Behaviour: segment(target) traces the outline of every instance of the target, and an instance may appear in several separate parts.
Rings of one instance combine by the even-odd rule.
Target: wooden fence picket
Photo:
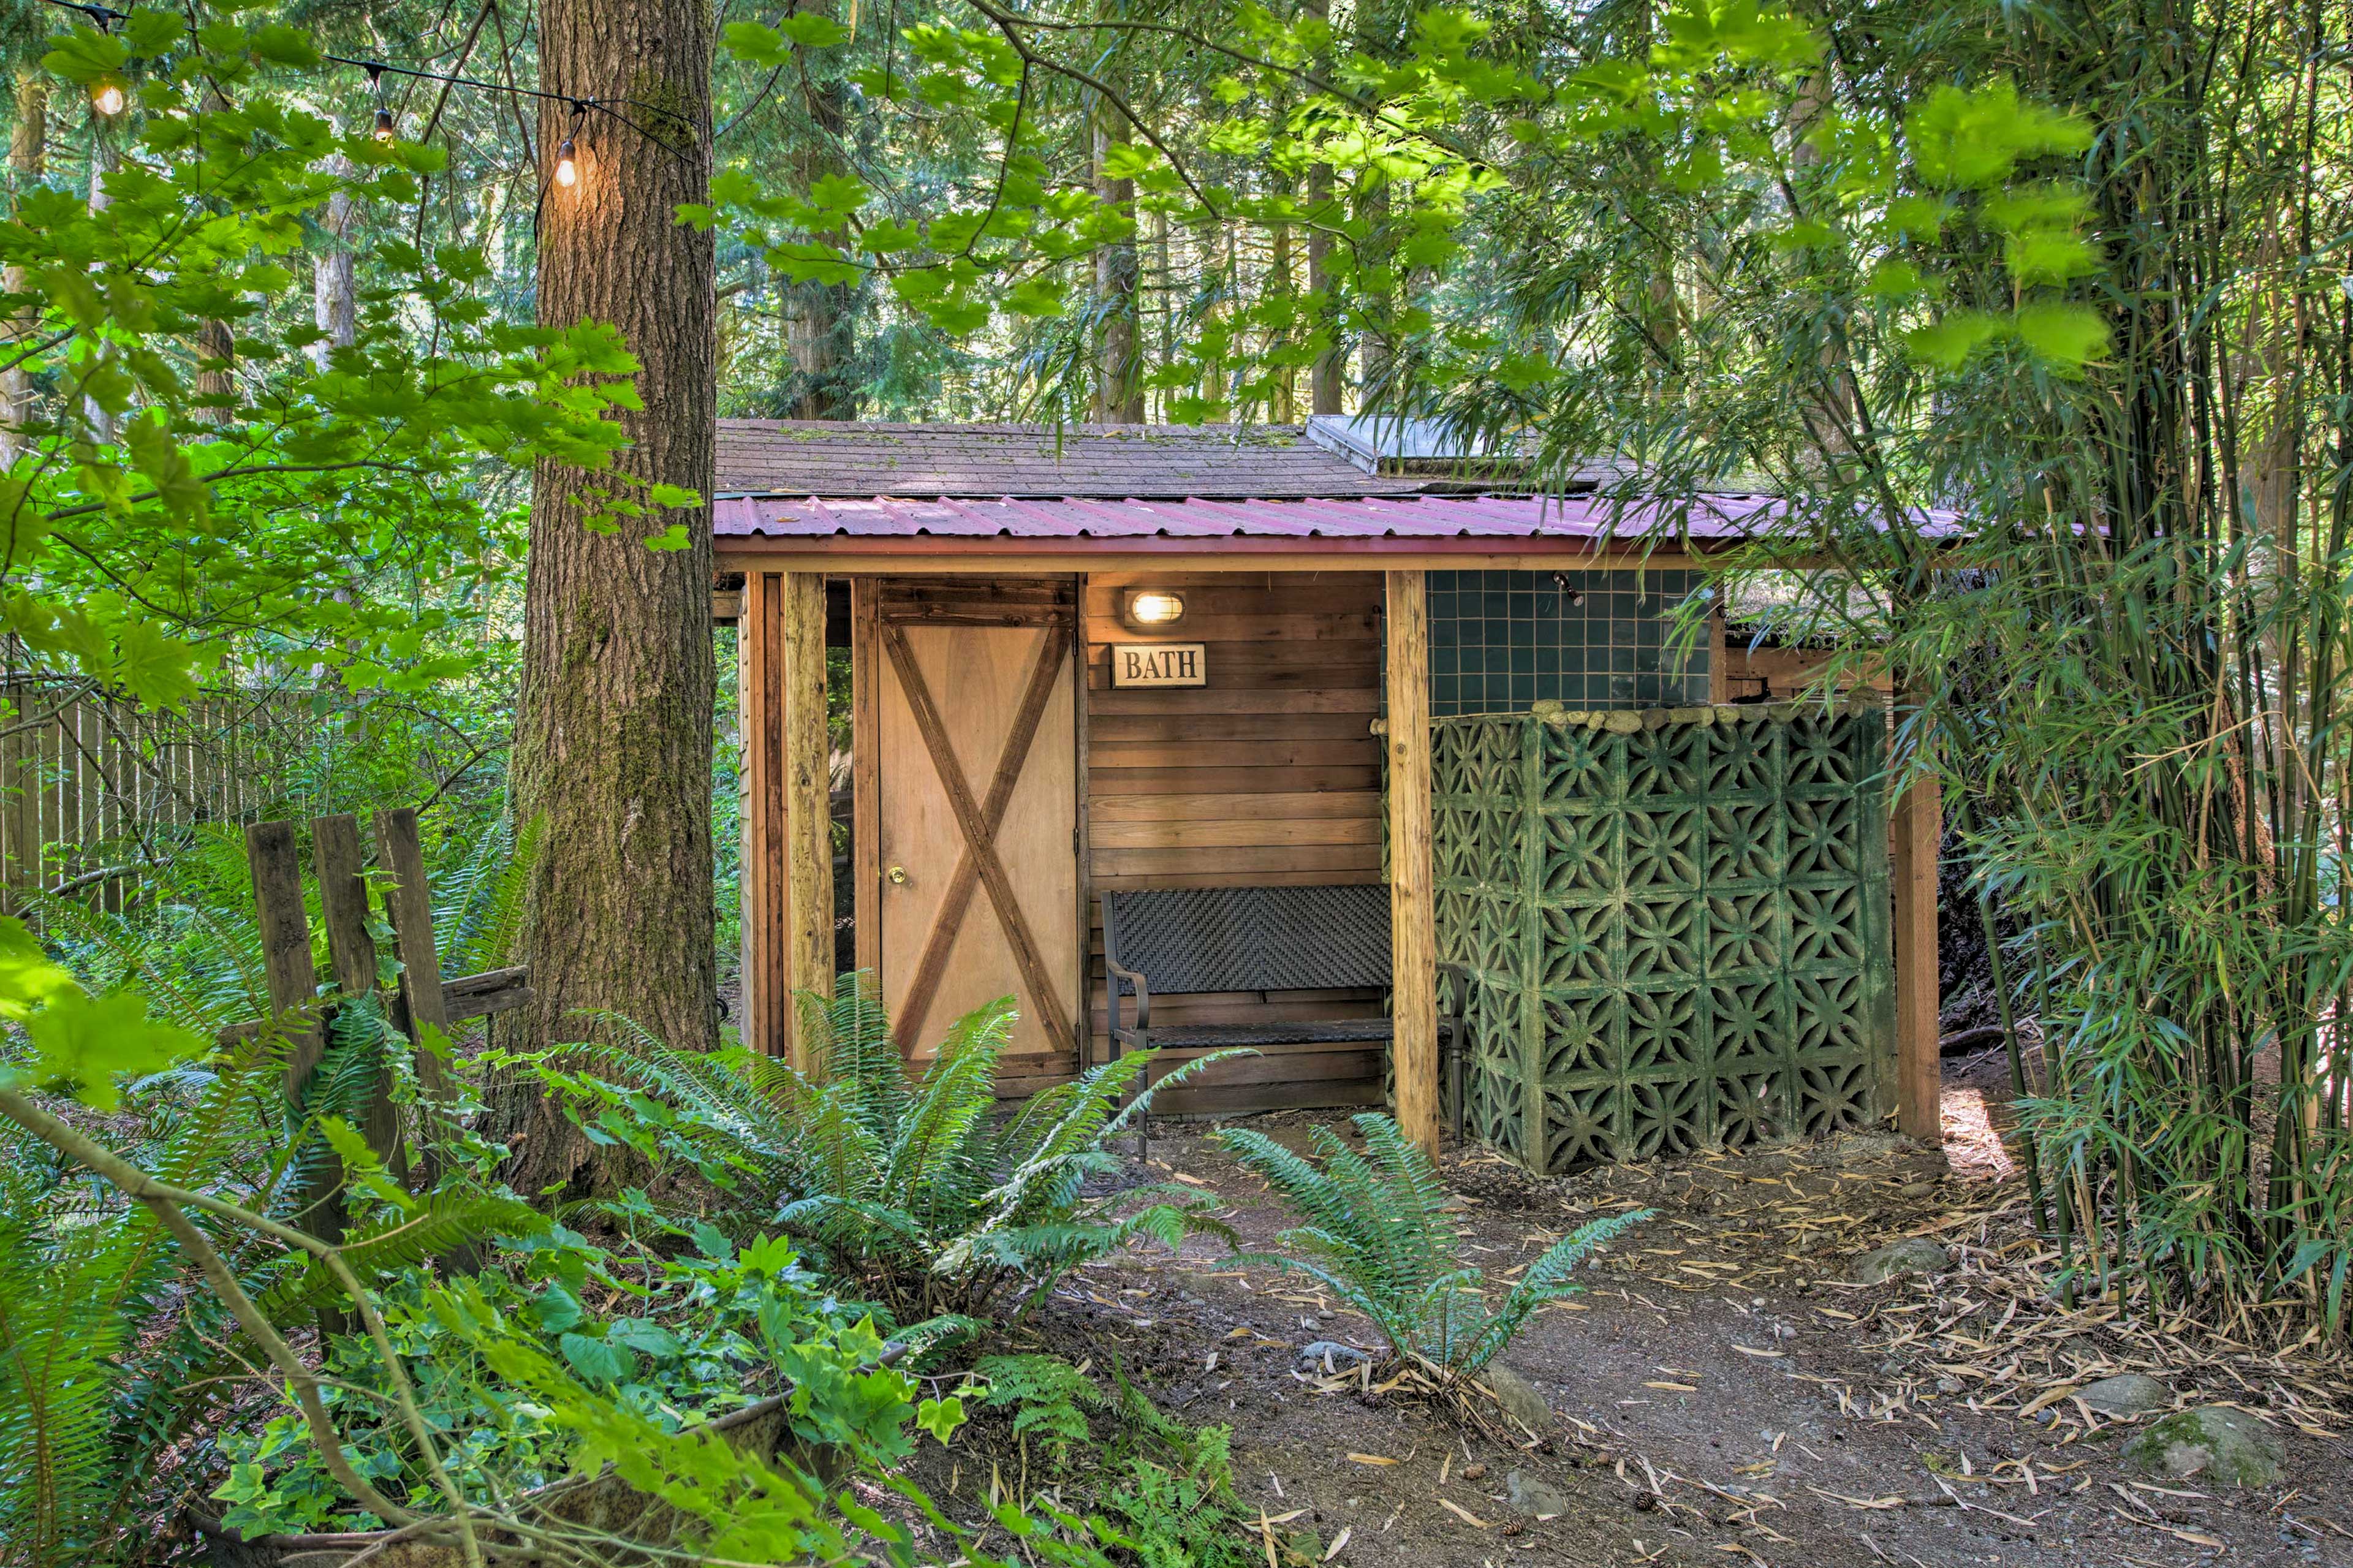
[[[323,991],[313,953],[295,824],[284,820],[253,824],[245,832],[272,1019],[225,1030],[224,1040],[276,1026],[289,1047],[283,1085],[290,1105],[300,1110],[324,1051],[324,1019],[339,999],[375,995],[379,978],[378,950],[369,919],[367,866],[355,816],[346,814],[314,818],[311,824],[313,864],[328,950],[328,984]],[[415,811],[405,808],[376,813],[376,861],[400,971],[398,986],[384,998],[388,1016],[411,1043],[417,1079],[431,1110],[448,1106],[450,1085],[442,1060],[422,1044],[424,1030],[512,1010],[533,1001],[526,968],[510,967],[446,981],[440,978],[432,924],[431,901]],[[386,1079],[378,1079],[360,1121],[368,1147],[395,1172],[408,1175],[401,1121]],[[299,1198],[300,1223],[313,1234],[331,1238],[341,1234],[340,1163],[325,1160]],[[419,1163],[415,1178],[427,1185],[438,1173],[428,1161]]]

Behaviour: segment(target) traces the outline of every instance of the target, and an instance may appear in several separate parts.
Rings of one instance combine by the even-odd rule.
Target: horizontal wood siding
[[[1370,727],[1380,712],[1382,577],[1377,574],[1121,573],[1089,576],[1082,592],[1088,668],[1088,858],[1093,890],[1255,884],[1377,883],[1381,879],[1380,749]],[[1317,1046],[1269,1048],[1261,1057],[1225,1065],[1155,1102],[1168,1114],[1379,1103],[1383,1061],[1379,1047]],[[1155,1025],[1334,1020],[1379,1014],[1380,992],[1338,990],[1155,998]],[[1110,647],[1151,639],[1204,643],[1208,684],[1197,689],[1113,690],[1110,682]],[[1187,602],[1184,621],[1166,633],[1138,634],[1120,621],[1122,590],[1142,585],[1182,589]],[[1096,1060],[1108,1050],[1100,899],[1091,908],[1090,1016]]]

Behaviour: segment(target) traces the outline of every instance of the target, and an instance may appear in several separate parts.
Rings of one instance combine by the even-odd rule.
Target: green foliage
[[[205,678],[274,640],[356,690],[419,693],[476,661],[481,597],[512,568],[517,519],[477,485],[492,468],[544,459],[592,471],[607,468],[617,437],[602,415],[626,398],[633,360],[600,325],[549,331],[499,321],[488,297],[491,271],[479,249],[386,232],[374,247],[353,342],[324,349],[309,315],[273,310],[307,242],[303,216],[339,197],[364,208],[412,203],[443,160],[434,150],[341,131],[311,106],[300,79],[322,68],[311,35],[279,20],[215,20],[195,30],[161,15],[110,34],[80,22],[56,34],[43,67],[69,82],[127,84],[136,102],[120,124],[94,130],[92,202],[49,185],[22,188],[0,235],[9,281],[0,310],[21,343],[9,364],[35,396],[0,457],[0,533],[7,537],[0,617],[32,667],[123,692],[145,707],[181,706]],[[206,220],[187,221],[198,191]]]
[[[1034,1095],[1010,1118],[998,1115],[993,1084],[1013,1019],[1009,997],[956,1021],[921,1075],[912,1077],[866,974],[843,975],[833,1001],[802,995],[801,1033],[812,1066],[806,1077],[786,1063],[736,1050],[703,1055],[670,1051],[624,1020],[604,1019],[627,1043],[591,1055],[619,1084],[543,1067],[593,1137],[628,1142],[652,1158],[688,1161],[797,1239],[847,1289],[866,1292],[904,1325],[938,1316],[1020,1315],[1066,1271],[1146,1237],[1172,1246],[1191,1232],[1224,1233],[1204,1196],[1161,1185],[1089,1198],[1085,1183],[1117,1167],[1102,1144],[1147,1110],[1154,1090],[1137,1090],[1152,1058],[1134,1053]],[[1224,1054],[1170,1071],[1156,1087],[1176,1085]]]
[[[149,1210],[63,1163],[10,1121],[0,1120],[0,1538],[24,1542],[34,1564],[66,1561],[84,1546],[132,1527],[159,1474],[219,1413],[234,1366],[222,1352],[235,1328]],[[333,1040],[312,1081],[309,1119],[291,1122],[282,1115],[283,1054],[278,1041],[265,1038],[134,1084],[110,1124],[127,1134],[137,1160],[164,1182],[201,1186],[279,1213],[319,1164],[322,1122],[356,1115],[371,1091],[373,1058],[353,1030]],[[544,1223],[512,1199],[448,1189],[354,1206],[350,1259],[364,1278],[408,1269],[428,1251],[501,1232],[526,1236]],[[308,1323],[320,1305],[340,1298],[321,1271],[277,1250],[227,1247],[244,1289],[280,1324]]]
[[[1084,1442],[1090,1437],[1089,1413],[1102,1408],[1106,1402],[1094,1382],[1061,1357],[1040,1354],[984,1356],[971,1369],[982,1386],[980,1399],[988,1408],[1014,1410],[1013,1430],[1017,1436],[1041,1436],[1057,1463],[1067,1457],[1071,1445]]]
[[[1227,1129],[1218,1140],[1307,1222],[1279,1238],[1298,1256],[1246,1256],[1242,1261],[1303,1271],[1328,1285],[1349,1307],[1372,1318],[1398,1355],[1442,1380],[1468,1376],[1502,1352],[1535,1308],[1578,1290],[1571,1277],[1594,1249],[1650,1215],[1646,1209],[1589,1221],[1557,1242],[1526,1268],[1498,1307],[1488,1306],[1481,1270],[1461,1261],[1461,1236],[1445,1212],[1451,1201],[1430,1162],[1385,1114],[1365,1113],[1352,1119],[1366,1144],[1359,1155],[1326,1127],[1314,1130],[1320,1165],[1248,1129]]]
[[[0,1070],[0,1086],[66,1089],[92,1108],[111,1111],[120,1104],[119,1077],[156,1073],[199,1052],[206,1042],[193,1032],[151,1019],[146,1000],[133,992],[117,991],[93,997],[61,966],[48,961],[20,919],[0,917],[0,1012],[20,1025],[31,1048],[26,1058]]]
[[[447,1290],[413,1268],[390,1278],[380,1300],[390,1342],[417,1379],[418,1403],[435,1429],[455,1435],[441,1458],[467,1492],[541,1487],[574,1470],[580,1434],[533,1395],[553,1383],[576,1400],[602,1399],[670,1435],[793,1385],[793,1428],[807,1441],[846,1447],[878,1461],[901,1455],[912,1384],[900,1374],[867,1366],[881,1347],[871,1330],[841,1317],[787,1249],[771,1247],[664,1255],[644,1247],[616,1253],[546,1226],[508,1265]],[[212,1495],[229,1505],[224,1521],[248,1534],[376,1527],[379,1522],[343,1497],[293,1415],[221,1438],[228,1479]],[[385,1366],[366,1339],[342,1335],[328,1349],[329,1399],[355,1468],[397,1500],[434,1507],[413,1442],[390,1405]],[[600,1316],[583,1305],[590,1295],[615,1296],[628,1305],[625,1316]],[[532,1384],[515,1384],[500,1370],[535,1356]]]
[[[1116,1523],[1120,1543],[1131,1552],[1138,1568],[1247,1568],[1260,1560],[1246,1534],[1247,1520],[1231,1489],[1230,1429],[1213,1426],[1187,1435],[1163,1421],[1155,1434],[1162,1439],[1158,1454],[1139,1450],[1126,1456],[1124,1473],[1103,1491],[1103,1510]]]

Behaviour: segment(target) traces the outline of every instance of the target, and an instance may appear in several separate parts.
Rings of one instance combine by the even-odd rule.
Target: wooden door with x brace
[[[1019,1013],[1008,1053],[1075,1056],[1085,937],[1079,900],[1075,585],[1070,579],[958,580],[858,579],[853,589],[853,651],[860,695],[859,745],[873,764],[859,770],[856,821],[874,826],[859,836],[860,963],[876,967],[902,1054],[930,1056],[952,1022],[975,1008],[1010,994]]]

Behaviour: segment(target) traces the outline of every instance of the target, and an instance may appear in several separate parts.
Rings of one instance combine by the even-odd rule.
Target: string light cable
[[[569,95],[364,58],[322,53],[322,61],[365,71],[377,100],[373,133],[377,141],[391,142],[398,135],[392,112],[383,99],[383,78],[388,75],[441,83],[520,99],[565,104],[573,116],[558,150],[555,183],[568,188],[576,184],[579,177],[575,143],[586,117],[592,112],[607,116],[681,161],[691,157],[691,149],[672,143],[622,110],[634,109],[657,119],[674,121],[691,136],[694,127],[677,110],[635,100]],[[50,5],[88,17],[101,33],[111,32],[114,24],[129,19],[130,13],[82,0],[46,0]],[[124,84],[110,76],[91,85],[92,105],[106,118],[120,114],[129,102]]]

